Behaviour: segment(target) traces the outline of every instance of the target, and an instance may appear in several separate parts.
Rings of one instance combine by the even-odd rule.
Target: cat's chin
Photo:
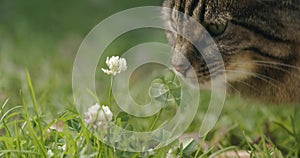
[[[184,75],[180,73],[175,70],[174,69],[175,74],[181,78],[186,83],[192,88],[194,88],[202,90],[211,90],[211,81],[199,82],[199,79],[192,74],[192,70],[191,72],[190,70]]]
[[[184,82],[186,82],[190,87],[195,88],[202,90],[211,90],[215,88],[220,89],[220,88],[224,88],[226,87],[226,83],[222,77],[218,77],[213,80],[203,81],[204,82],[199,82],[200,79],[193,77],[180,77],[183,78]]]
[[[211,82],[207,82],[199,84],[201,90],[211,90],[212,89]]]
[[[190,83],[191,86],[195,86],[196,87],[197,85],[198,89],[203,90],[211,90],[212,89],[211,84],[211,82],[209,81],[201,83],[197,82],[200,80],[196,79],[198,81]]]
[[[190,77],[181,77],[184,81],[185,82],[192,88],[194,88],[202,90],[211,90],[211,82],[209,81],[203,83],[199,83],[199,82],[198,78]]]
[[[198,79],[196,78],[189,78],[183,77],[184,80],[190,87],[199,89],[200,88],[200,84],[198,83]]]

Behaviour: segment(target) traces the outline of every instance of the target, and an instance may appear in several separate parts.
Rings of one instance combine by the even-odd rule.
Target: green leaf
[[[72,119],[67,121],[68,126],[72,128],[78,132],[82,131],[81,130],[81,126],[79,121],[75,119]]]
[[[183,140],[183,154],[186,155],[190,155],[196,151],[197,151],[198,147],[198,146],[197,142],[193,139],[192,138],[188,138],[188,139]]]
[[[284,125],[278,122],[274,121],[274,124],[278,125],[280,127],[286,131],[289,135],[294,136],[294,133]]]
[[[169,90],[167,86],[164,84],[163,80],[159,79],[156,79],[152,81],[149,92],[150,93],[150,97],[151,97],[157,100],[164,101],[166,100],[167,94]]]
[[[120,119],[121,122],[128,122],[130,118],[130,117],[127,113],[123,112],[121,112],[117,115],[117,119]]]

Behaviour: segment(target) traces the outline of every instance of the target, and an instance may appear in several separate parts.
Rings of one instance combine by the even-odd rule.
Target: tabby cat
[[[228,90],[232,92],[238,92],[243,97],[270,103],[300,103],[300,0],[165,0],[163,6],[173,10],[163,15],[166,20],[167,26],[178,31],[183,29],[184,23],[177,18],[180,18],[174,10],[178,11],[190,16],[204,26],[216,43],[224,61],[225,69],[222,73],[226,73]],[[184,77],[191,71],[192,66],[197,73],[198,82],[202,85],[209,83],[212,79],[213,73],[215,77],[221,72],[216,65],[213,71],[209,71],[206,63],[201,55],[190,42],[174,32],[167,31],[167,37],[171,46],[175,49],[180,49],[173,52],[172,63],[175,69]],[[197,36],[197,30],[186,30]],[[183,60],[182,55],[186,57],[190,62]]]

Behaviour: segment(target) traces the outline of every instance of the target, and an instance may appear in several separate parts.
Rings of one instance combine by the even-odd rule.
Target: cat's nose
[[[174,63],[172,64],[175,70],[180,73],[184,75],[185,75],[185,73],[189,70],[190,66],[191,65],[187,63],[183,63],[175,64]]]
[[[187,60],[185,56],[180,53],[177,53],[175,52],[172,57],[172,58],[171,62],[173,67],[175,70],[183,75],[186,75],[186,73],[189,69],[191,65],[189,61]]]

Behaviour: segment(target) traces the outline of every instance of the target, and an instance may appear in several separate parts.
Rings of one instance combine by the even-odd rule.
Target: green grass
[[[99,141],[85,126],[75,108],[72,95],[72,68],[76,53],[81,42],[90,29],[105,17],[120,10],[141,5],[159,5],[161,1],[102,1],[80,1],[47,3],[42,5],[36,0],[29,2],[4,0],[0,2],[0,32],[0,139],[0,157],[8,158],[13,157],[47,157],[47,153],[50,149],[54,153],[54,157],[128,157],[132,158],[145,157],[166,157],[167,153],[172,149],[171,155],[185,157],[208,157],[219,156],[225,153],[240,153],[245,152],[254,157],[299,157],[300,147],[300,106],[284,105],[277,106],[246,102],[235,95],[228,98],[218,122],[210,133],[200,140],[199,144],[186,139],[183,144],[176,141],[166,147],[156,150],[152,153],[133,153],[116,150]],[[118,38],[106,51],[106,56],[119,55],[134,45],[145,42],[156,41],[165,42],[164,36],[161,31],[148,29],[140,29]],[[163,110],[159,115],[148,118],[137,118],[130,116],[126,119],[131,126],[130,130],[145,131],[158,127],[167,120],[171,109]],[[206,111],[209,100],[209,92],[202,92],[202,99],[196,117],[186,132],[189,133],[198,131]],[[96,77],[98,91],[109,88],[104,83],[109,83],[109,78],[103,77],[99,68]],[[108,104],[107,92],[98,94],[102,104]],[[62,131],[50,130],[51,125],[62,123]],[[118,112],[119,109],[112,103],[112,110]],[[98,68],[102,67],[105,59],[101,59]]]
[[[47,152],[51,150],[55,157],[165,157],[170,149],[173,149],[172,155],[183,157],[214,157],[226,152],[239,153],[244,150],[254,157],[297,157],[299,154],[299,126],[296,125],[299,120],[299,109],[295,107],[285,107],[284,112],[281,107],[254,105],[248,105],[244,103],[238,98],[234,99],[231,98],[225,106],[223,113],[216,127],[198,144],[194,141],[187,140],[183,143],[189,142],[184,146],[177,141],[166,147],[156,150],[150,156],[148,152],[140,153],[134,153],[119,151],[107,146],[94,137],[92,133],[86,128],[72,104],[65,110],[57,114],[52,121],[48,121],[45,113],[41,110],[39,105],[44,103],[37,98],[35,92],[34,87],[28,72],[26,70],[26,78],[31,99],[26,100],[22,92],[20,92],[20,97],[22,101],[22,106],[16,106],[12,108],[6,108],[10,100],[5,100],[0,111],[1,116],[0,129],[1,133],[0,142],[0,157],[47,157]],[[197,117],[189,129],[190,132],[196,131],[200,124],[201,116],[205,108],[200,107]],[[157,118],[151,118],[140,121],[136,120],[130,122],[136,126],[144,126],[145,120],[149,124],[157,122]],[[62,130],[49,129],[56,122],[63,122]],[[30,107],[28,105],[28,100],[34,105]],[[133,119],[129,116],[126,120]],[[61,148],[65,145],[65,149]]]

